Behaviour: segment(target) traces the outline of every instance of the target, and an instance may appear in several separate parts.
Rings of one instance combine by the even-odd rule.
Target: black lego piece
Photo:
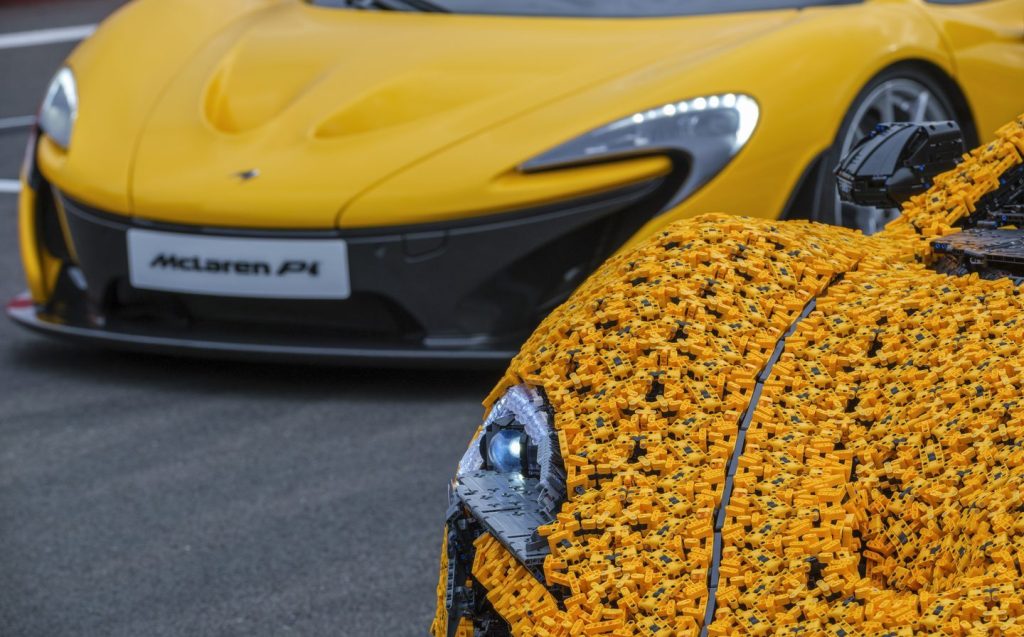
[[[988,279],[1008,277],[1019,283],[1024,281],[1024,224],[1024,163],[1009,170],[1001,176],[999,188],[981,198],[976,205],[974,214],[966,222],[967,228],[961,232],[932,240],[932,248],[940,258],[935,267],[940,271],[955,275],[973,273]]]
[[[973,228],[935,240],[931,244],[936,253],[955,257],[965,265],[976,271],[994,268],[1012,270],[1024,267],[1024,230],[1016,229]]]
[[[1009,170],[1001,176],[999,189],[983,197],[977,204],[975,213],[972,217],[972,221],[979,227],[997,228],[1007,226],[1024,227],[1024,163]]]
[[[905,201],[931,187],[934,177],[955,167],[965,151],[964,136],[954,121],[917,123],[888,123],[878,125],[874,131],[851,150],[841,161],[835,172],[841,200],[859,205],[883,208],[899,208]]]

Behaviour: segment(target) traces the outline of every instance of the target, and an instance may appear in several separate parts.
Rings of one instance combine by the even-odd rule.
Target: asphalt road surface
[[[239,364],[117,354],[54,343],[20,330],[0,318],[0,637],[219,635],[351,635],[424,636],[432,614],[447,481],[481,415],[480,401],[496,378],[497,373],[407,372]],[[73,43],[0,49],[0,119],[33,113],[50,77]],[[0,34],[94,23],[120,3],[107,0],[57,0],[22,3],[0,2]],[[24,289],[17,249],[16,196],[0,194],[0,294],[5,300]],[[0,180],[16,178],[27,131],[0,130]]]

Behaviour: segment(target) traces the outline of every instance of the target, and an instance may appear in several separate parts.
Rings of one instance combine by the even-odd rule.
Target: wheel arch
[[[966,143],[968,147],[974,147],[980,143],[975,118],[966,95],[957,80],[944,69],[932,62],[921,58],[911,58],[891,65],[879,72],[876,76],[893,69],[904,68],[909,68],[925,75],[938,84],[950,100],[962,125]]]

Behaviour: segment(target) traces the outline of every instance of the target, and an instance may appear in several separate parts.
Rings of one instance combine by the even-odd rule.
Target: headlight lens
[[[673,203],[677,203],[715,176],[749,141],[757,125],[761,111],[756,101],[749,95],[730,93],[701,97],[667,104],[634,114],[589,132],[524,163],[520,168],[525,172],[534,172],[658,153],[683,155],[690,163],[689,176]]]
[[[552,424],[552,415],[543,394],[537,389],[524,384],[512,388],[494,404],[486,421],[476,435],[459,464],[458,478],[479,471],[488,471],[520,478],[536,479],[541,506],[553,513],[565,498],[565,473],[557,436]]]
[[[41,130],[58,145],[66,151],[69,147],[74,124],[78,114],[78,97],[76,83],[72,71],[65,66],[57,72],[50,84],[40,110],[39,123]]]
[[[523,472],[522,451],[524,434],[512,429],[503,429],[495,432],[490,437],[487,447],[488,464],[495,472],[506,473]]]

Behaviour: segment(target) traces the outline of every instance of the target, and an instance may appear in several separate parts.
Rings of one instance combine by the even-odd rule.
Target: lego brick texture
[[[805,222],[779,222],[711,215],[675,224],[633,250],[613,257],[535,332],[484,405],[489,406],[509,388],[524,382],[543,388],[552,407],[567,472],[568,499],[553,523],[540,530],[550,544],[542,585],[489,534],[478,538],[472,574],[515,635],[913,635],[1024,635],[1024,295],[1012,281],[940,274],[931,269],[931,239],[950,234],[1000,182],[1000,175],[1023,162],[1023,117],[905,206],[903,215],[876,237]],[[731,493],[723,492],[730,461],[737,467]],[[741,444],[736,441],[745,414],[750,425]],[[789,330],[777,361],[770,358]],[[722,519],[717,552],[715,521]]]

